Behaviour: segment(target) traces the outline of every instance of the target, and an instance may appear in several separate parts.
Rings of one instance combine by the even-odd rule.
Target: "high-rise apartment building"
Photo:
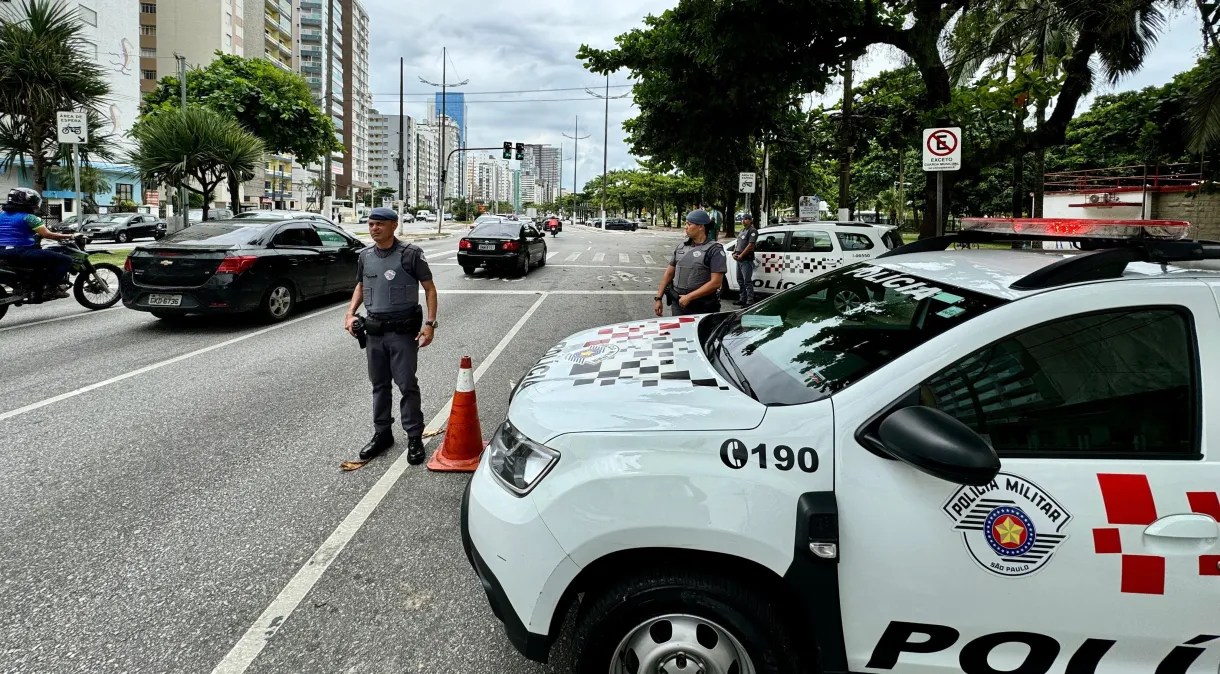
[[[291,0],[245,0],[244,26],[251,28],[244,36],[243,55],[249,58],[262,57],[287,72],[294,72],[296,26],[294,19],[295,12]],[[249,208],[255,207],[285,209],[299,209],[304,201],[304,196],[293,181],[293,156],[286,154],[267,153],[262,167],[257,168],[253,179],[244,184],[245,201],[242,206]]]
[[[391,187],[395,189],[395,199],[398,199],[399,179],[397,159],[399,155],[399,139],[403,137],[402,150],[404,155],[403,182],[404,197],[410,206],[413,202],[414,193],[411,187],[414,183],[415,160],[414,155],[415,146],[412,137],[415,127],[414,119],[408,116],[383,115],[373,108],[369,116],[369,166],[370,180],[375,187]]]
[[[342,106],[345,123],[343,131],[343,144],[346,149],[343,161],[343,172],[339,178],[339,194],[345,198],[356,199],[359,193],[371,188],[368,160],[368,112],[371,107],[372,99],[369,81],[369,17],[359,0],[342,0],[342,33],[343,37],[341,54],[344,65]]]
[[[145,63],[155,63],[156,78],[176,74],[178,65],[174,57],[175,53],[184,56],[188,67],[203,67],[212,61],[216,51],[228,54],[244,55],[246,28],[245,12],[247,4],[263,4],[258,0],[214,0],[203,2],[196,0],[140,0],[141,6],[140,22],[142,69]],[[148,8],[155,17],[155,24],[146,15]],[[257,33],[262,34],[261,24]]]

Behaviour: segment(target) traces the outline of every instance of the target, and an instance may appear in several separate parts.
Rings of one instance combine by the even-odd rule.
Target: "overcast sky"
[[[370,70],[374,104],[384,114],[398,114],[399,57],[405,60],[406,114],[423,119],[435,89],[418,81],[420,77],[439,84],[442,78],[442,47],[448,47],[448,81],[469,83],[452,90],[467,92],[469,143],[474,146],[498,146],[505,141],[564,145],[563,187],[571,187],[573,142],[561,134],[573,135],[577,115],[580,119],[579,146],[579,187],[602,171],[604,103],[583,91],[590,87],[604,94],[605,78],[586,71],[574,55],[582,43],[601,48],[613,47],[615,36],[642,25],[642,18],[676,5],[676,0],[525,0],[490,4],[483,0],[448,0],[424,3],[420,0],[363,0],[371,21]],[[1101,85],[1097,94],[1162,84],[1194,64],[1200,49],[1199,23],[1192,9],[1175,15],[1142,71],[1113,86]],[[623,121],[635,115],[626,72],[610,77],[610,96],[629,94],[626,98],[609,100],[608,163],[610,169],[636,167],[621,130]],[[877,50],[858,64],[858,82],[895,65],[897,59],[887,50]],[[832,88],[825,93],[828,100],[842,94]]]

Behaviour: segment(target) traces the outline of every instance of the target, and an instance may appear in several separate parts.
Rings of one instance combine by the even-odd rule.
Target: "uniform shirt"
[[[411,318],[416,312],[419,305],[419,284],[432,279],[432,273],[422,250],[416,246],[395,240],[391,248],[382,250],[375,245],[367,247],[359,253],[357,268],[357,282],[363,284],[363,302],[369,314],[384,320],[398,320]]]
[[[701,244],[695,245],[688,239],[677,247],[672,255],[669,264],[675,266],[674,288],[681,294],[692,292],[707,283],[711,278],[711,273],[725,273],[727,268],[725,251],[720,243],[710,239]]]
[[[750,227],[744,228],[737,238],[737,242],[734,250],[738,252],[745,250],[746,247],[756,242],[758,235],[758,228]],[[748,254],[744,255],[739,259],[742,261],[753,261],[754,257],[754,252],[752,249]]]
[[[0,211],[0,246],[32,247],[36,245],[35,233],[37,229],[43,225],[43,221],[38,216],[28,213]]]

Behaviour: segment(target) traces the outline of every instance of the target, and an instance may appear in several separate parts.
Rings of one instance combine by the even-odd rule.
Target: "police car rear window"
[[[798,404],[821,399],[842,389],[925,342],[1005,302],[1005,300],[937,283],[870,264],[859,264],[825,274],[764,301],[729,319],[732,323],[712,334],[712,339],[723,340],[723,350],[707,348],[715,364],[725,351],[732,362],[721,370],[730,380],[744,376],[757,398],[765,404]]]

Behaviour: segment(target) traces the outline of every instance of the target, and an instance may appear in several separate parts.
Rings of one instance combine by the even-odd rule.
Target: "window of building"
[[[920,388],[922,403],[942,410],[989,440],[1000,456],[1095,456],[1187,457],[1197,455],[1198,403],[1197,365],[1192,325],[1186,313],[1170,308],[1134,308],[1118,311],[1095,313],[1058,320],[1022,332],[977,351],[925,382]]]
[[[90,26],[97,26],[97,15],[95,11],[82,4],[78,6],[78,16],[82,22]]]
[[[155,14],[157,7],[155,3],[141,3],[140,8],[142,13]]]
[[[225,25],[229,27],[232,23],[232,14],[227,12],[226,11],[225,18]]]
[[[156,36],[156,25],[140,25],[140,34],[148,36]]]
[[[156,80],[156,71],[154,70],[142,69],[141,72],[142,79],[147,80]]]
[[[133,200],[133,192],[134,184],[116,183],[115,186],[115,194],[117,199],[131,201]]]
[[[156,58],[156,50],[152,48],[142,48],[140,54],[142,58]]]

